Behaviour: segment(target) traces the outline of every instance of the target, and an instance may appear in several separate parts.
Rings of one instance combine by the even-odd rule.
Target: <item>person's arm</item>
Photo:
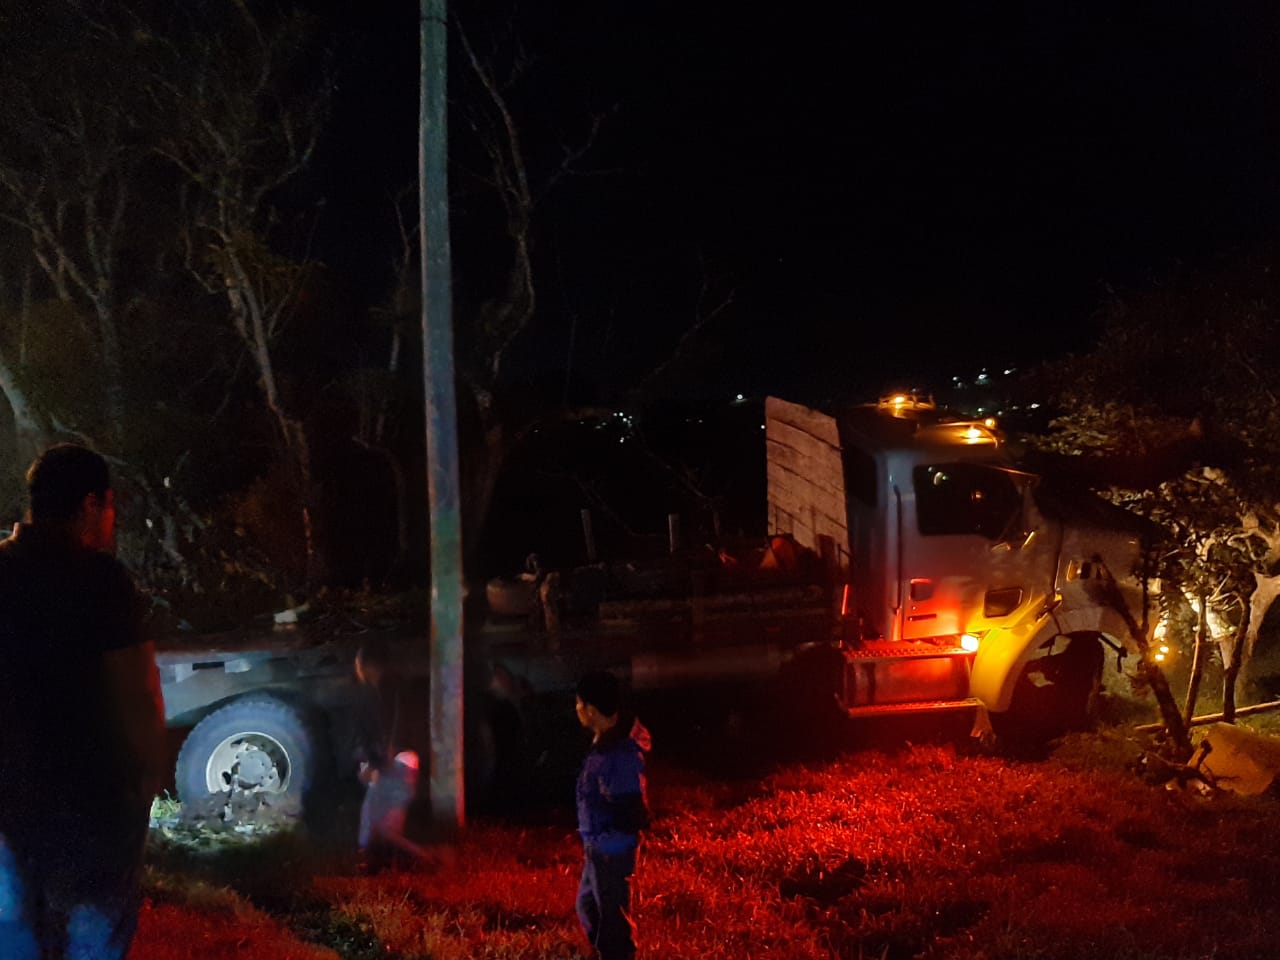
[[[613,764],[608,776],[601,780],[601,796],[604,808],[613,827],[621,832],[636,834],[649,827],[650,820],[645,787],[642,761],[637,758],[628,757]]]
[[[93,562],[98,564],[91,579],[98,589],[98,614],[95,630],[102,644],[101,656],[103,692],[128,768],[129,780],[124,781],[149,800],[161,789],[167,779],[163,698],[154,645],[145,628],[143,601],[126,569],[112,557],[99,553]]]
[[[645,796],[640,792],[615,795],[605,799],[605,806],[611,823],[620,833],[637,834],[648,828],[650,820]]]
[[[135,782],[143,796],[150,798],[159,792],[166,779],[165,762],[166,758],[163,698],[153,643],[149,641],[107,651],[103,656],[104,684],[129,756],[134,760]]]

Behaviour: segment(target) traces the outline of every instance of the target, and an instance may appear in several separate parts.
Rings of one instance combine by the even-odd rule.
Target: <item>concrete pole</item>
[[[459,830],[465,825],[463,730],[462,550],[451,294],[451,263],[448,214],[446,81],[447,73],[447,33],[446,0],[420,0],[420,71],[419,198],[427,469],[431,544],[431,722],[430,799],[435,822],[444,829]]]

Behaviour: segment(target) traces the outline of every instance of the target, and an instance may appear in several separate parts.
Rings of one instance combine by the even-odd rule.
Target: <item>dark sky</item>
[[[735,289],[734,304],[703,344],[726,389],[836,389],[850,379],[947,374],[956,366],[1033,361],[1087,344],[1093,312],[1107,290],[1140,287],[1170,270],[1257,250],[1274,240],[1277,207],[1277,50],[1280,4],[1248,3],[799,4],[748,13],[743,5],[602,0],[529,3],[518,12],[521,33],[541,62],[514,96],[535,159],[581,129],[590,110],[617,105],[591,162],[606,173],[570,183],[543,212],[544,332],[525,360],[534,365],[565,355],[570,316],[577,316],[577,363],[599,367],[620,350],[648,363],[666,353],[690,317],[703,270],[717,289]],[[416,16],[369,7],[350,14],[341,31],[348,58],[329,164],[339,199],[333,219],[376,246],[368,213],[389,182],[415,175]],[[498,28],[466,3],[452,6],[479,39]],[[454,217],[470,216],[464,198]]]

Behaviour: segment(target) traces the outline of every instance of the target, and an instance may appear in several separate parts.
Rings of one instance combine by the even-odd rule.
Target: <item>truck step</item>
[[[865,662],[896,661],[915,659],[944,658],[971,656],[971,653],[958,646],[947,646],[928,643],[876,641],[854,648],[846,648],[842,652],[847,661]]]
[[[976,697],[951,700],[938,700],[862,705],[844,708],[845,713],[851,718],[916,714],[979,707],[982,703]]]

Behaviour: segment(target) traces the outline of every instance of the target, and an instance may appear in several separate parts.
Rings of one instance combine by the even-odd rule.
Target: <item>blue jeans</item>
[[[393,762],[368,786],[361,807],[357,842],[359,850],[363,853],[380,843],[393,848],[413,846],[403,837],[408,809],[416,794],[416,774],[398,762]]]
[[[576,904],[576,912],[587,939],[598,952],[601,960],[632,960],[636,954],[635,934],[636,927],[631,915],[631,898],[630,881],[636,866],[637,852],[635,848],[619,853],[604,853],[585,843],[583,869]]]
[[[11,828],[12,837],[0,833],[0,956],[8,960],[37,960],[60,957],[70,960],[124,960],[135,933],[141,899],[140,884],[147,823],[146,818],[111,831],[86,835],[80,818],[65,824],[52,817],[35,827]]]

